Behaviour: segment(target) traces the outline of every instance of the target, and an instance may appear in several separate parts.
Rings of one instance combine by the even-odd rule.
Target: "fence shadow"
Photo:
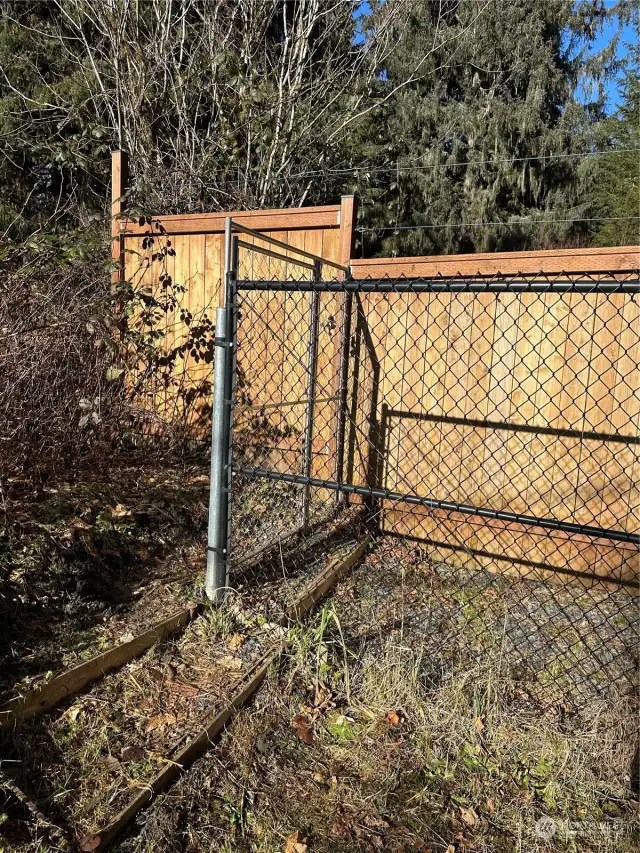
[[[384,425],[379,416],[381,366],[367,320],[362,298],[357,293],[355,330],[350,344],[352,361],[351,388],[348,417],[349,428],[346,438],[346,482],[354,484],[359,475],[368,488],[377,488],[382,481],[384,464]],[[379,501],[373,497],[364,497],[363,503],[373,518],[378,518],[380,510]],[[365,449],[364,455],[360,451],[363,444]]]
[[[586,586],[598,585],[604,588],[618,588],[633,592],[640,590],[640,543],[618,542],[577,533],[570,533],[474,515],[423,508],[387,501],[383,503],[380,527],[382,532],[392,533],[442,549],[455,564],[473,557],[486,569],[518,576],[565,583],[574,581]],[[404,429],[401,424],[421,422],[454,426],[475,431],[479,429],[494,430],[524,435],[541,435],[588,440],[610,441],[625,445],[637,444],[637,439],[631,436],[579,432],[572,430],[441,416],[391,409],[383,403],[379,432],[381,464],[375,472],[377,488],[392,488],[399,480],[397,468],[393,464],[391,437],[400,425],[400,436],[408,436],[410,428]],[[472,469],[468,468],[466,474],[470,486],[477,488]],[[415,491],[423,497],[433,497],[423,487]]]

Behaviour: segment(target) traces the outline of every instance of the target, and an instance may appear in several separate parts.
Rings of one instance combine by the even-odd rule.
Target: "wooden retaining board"
[[[63,701],[77,693],[89,684],[138,656],[166,637],[179,631],[186,627],[197,611],[197,605],[190,605],[129,641],[122,643],[75,666],[45,683],[9,701],[0,707],[0,729],[10,728],[54,708]]]
[[[280,657],[287,647],[286,642],[279,642],[265,653],[249,672],[237,684],[230,700],[221,710],[215,710],[205,717],[200,732],[185,744],[168,760],[166,765],[129,803],[109,824],[95,834],[85,836],[80,842],[82,851],[101,851],[107,848],[141,810],[147,806],[156,795],[162,792],[212,746],[234,714],[250,699],[264,679],[270,666]],[[306,586],[288,609],[282,621],[283,625],[303,618],[345,572],[364,555],[368,544],[366,539],[344,557],[333,560]]]

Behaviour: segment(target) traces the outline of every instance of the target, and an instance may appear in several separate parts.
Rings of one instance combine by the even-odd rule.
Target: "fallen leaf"
[[[75,721],[83,709],[82,705],[74,705],[65,711],[61,716],[73,722]]]
[[[119,760],[115,756],[111,755],[107,755],[104,759],[104,763],[108,769],[113,770],[118,770],[121,768],[121,764]]]
[[[217,661],[218,665],[226,669],[234,671],[238,671],[242,669],[243,665],[242,659],[230,655],[228,656],[224,656]]]
[[[301,740],[307,745],[312,745],[314,740],[313,735],[308,718],[302,715],[296,715],[293,720],[293,726]]]
[[[232,634],[227,643],[228,648],[233,651],[237,650],[244,642],[244,637],[240,634]]]
[[[145,753],[143,749],[137,746],[128,746],[123,749],[120,756],[121,761],[138,761],[144,759]]]
[[[330,834],[331,836],[344,838],[348,833],[348,828],[346,825],[344,820],[339,813],[334,820],[331,827]]]
[[[307,853],[308,847],[306,838],[302,836],[299,831],[294,831],[287,839],[285,849],[285,853]]]
[[[186,485],[190,485],[207,484],[209,483],[210,479],[208,475],[197,475],[190,478],[185,481]]]
[[[474,727],[476,731],[480,732],[484,730],[485,726],[481,718],[476,718],[473,723]]]
[[[467,808],[461,808],[460,813],[462,820],[469,826],[473,826],[477,823],[478,817],[473,807]]]
[[[149,733],[166,726],[174,725],[177,721],[177,719],[174,714],[169,713],[167,714],[158,714],[149,718],[146,727],[146,732]]]
[[[115,508],[111,508],[111,517],[115,519],[116,518],[122,518],[126,517],[131,516],[131,511],[126,508],[123,504],[117,504]]]
[[[399,725],[401,721],[400,716],[396,712],[392,710],[387,712],[385,719],[393,726]]]
[[[87,530],[91,529],[93,525],[89,523],[78,517],[75,517],[70,520],[69,525],[69,530]]]
[[[187,698],[191,698],[199,694],[199,687],[179,681],[169,681],[167,685],[171,691],[183,696]]]
[[[330,708],[335,707],[333,701],[333,696],[330,690],[328,690],[325,686],[321,685],[316,688],[314,699],[314,708],[318,711],[324,710],[326,708]]]
[[[488,798],[486,802],[486,807],[489,814],[493,815],[495,811],[495,800],[492,798]]]

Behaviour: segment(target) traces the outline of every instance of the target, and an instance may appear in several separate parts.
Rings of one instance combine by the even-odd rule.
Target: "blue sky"
[[[601,50],[609,44],[617,29],[617,22],[610,22],[602,31],[594,42],[593,49],[596,52]],[[617,56],[622,59],[626,55],[628,43],[632,42],[634,35],[632,25],[626,25],[623,29],[618,47]],[[606,86],[609,112],[614,110],[619,102],[619,94],[616,80],[609,80]]]

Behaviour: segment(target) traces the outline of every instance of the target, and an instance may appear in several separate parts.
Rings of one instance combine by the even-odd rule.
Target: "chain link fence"
[[[548,698],[564,702],[636,688],[639,621],[636,595],[640,570],[640,293],[638,273],[441,279],[354,280],[320,261],[298,254],[303,247],[274,246],[252,238],[237,240],[226,294],[232,311],[233,382],[232,475],[227,533],[232,532],[227,584],[251,610],[277,623],[298,590],[328,558],[369,537],[371,569],[384,572],[385,563],[407,563],[428,579],[429,602],[402,615],[424,632],[433,672],[499,656],[522,683],[542,685]]]

